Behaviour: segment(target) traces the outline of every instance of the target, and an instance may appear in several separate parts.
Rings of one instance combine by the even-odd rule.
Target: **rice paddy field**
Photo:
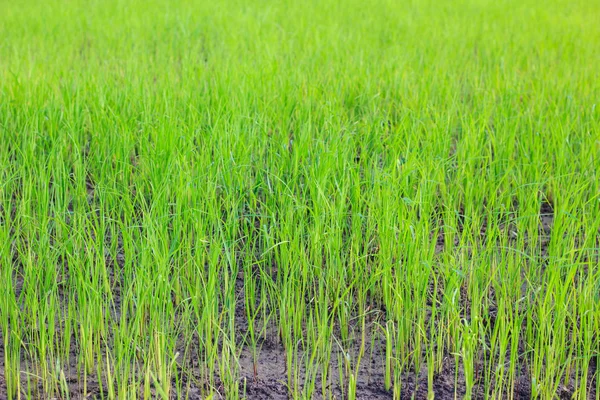
[[[219,1],[115,0],[0,1],[0,399],[600,399],[600,3],[595,0],[367,0],[223,0]]]

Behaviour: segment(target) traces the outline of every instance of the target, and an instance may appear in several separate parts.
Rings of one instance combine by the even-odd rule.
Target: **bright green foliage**
[[[376,347],[381,348],[379,364],[390,395],[401,396],[403,373],[425,371],[431,396],[435,377],[450,358],[456,370],[457,396],[510,397],[525,366],[532,396],[549,400],[564,386],[574,387],[574,398],[600,397],[596,367],[600,351],[600,5],[594,0],[323,1],[57,0],[0,2],[0,386],[9,398],[76,398],[75,386],[86,395],[95,384],[100,398],[186,398],[194,386],[206,397],[243,398],[245,386],[237,359],[246,348],[257,361],[265,336],[276,336],[286,354],[286,383],[292,398],[355,396],[361,372]],[[77,376],[76,386],[66,376]]]

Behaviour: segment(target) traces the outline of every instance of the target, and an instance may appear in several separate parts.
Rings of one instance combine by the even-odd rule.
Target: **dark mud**
[[[5,400],[7,399],[6,395],[7,391],[5,376],[4,355],[4,339],[2,334],[0,331],[0,400]]]
[[[261,350],[258,356],[257,373],[255,378],[253,357],[250,351],[244,349],[239,359],[241,379],[245,386],[247,398],[252,399],[287,399],[291,396],[287,384],[286,361],[286,354],[283,346],[272,341],[267,341],[262,344]],[[392,393],[384,388],[383,364],[384,356],[382,342],[378,341],[373,352],[367,351],[360,367],[356,390],[356,396],[360,399],[392,399]],[[318,399],[335,397],[339,399],[343,398],[347,388],[341,388],[337,383],[339,375],[337,361],[341,354],[336,351],[332,356],[332,362],[330,366],[329,378],[323,386],[321,375],[317,375],[316,384],[311,398]],[[301,371],[303,375],[305,371]]]

